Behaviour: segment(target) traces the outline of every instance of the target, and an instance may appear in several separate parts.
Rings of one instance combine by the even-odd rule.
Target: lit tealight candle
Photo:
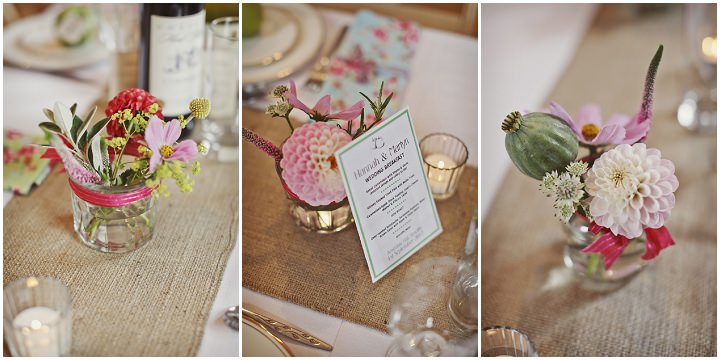
[[[708,63],[713,64],[713,65],[717,63],[717,42],[715,37],[711,36],[706,36],[708,37],[703,38],[701,45],[701,49],[704,60]]]
[[[13,323],[18,341],[26,349],[26,353],[30,356],[60,356],[60,351],[58,333],[58,322],[61,314],[58,311],[45,307],[32,307],[22,311],[13,319]]]
[[[453,169],[457,167],[457,163],[453,159],[446,155],[442,154],[430,154],[425,158],[425,162],[430,165],[428,171],[428,179],[431,190],[434,194],[443,194],[449,191],[452,172],[450,169]]]

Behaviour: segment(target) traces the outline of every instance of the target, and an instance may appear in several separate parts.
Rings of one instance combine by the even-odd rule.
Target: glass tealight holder
[[[507,326],[494,326],[482,329],[481,342],[481,356],[486,357],[537,357],[538,355],[535,346],[528,336],[528,335],[521,331]]]
[[[16,280],[4,288],[4,331],[5,339],[12,356],[65,356],[69,355],[71,344],[72,302],[69,288],[57,279],[46,277],[30,277]]]
[[[438,200],[450,198],[455,192],[464,168],[468,158],[468,150],[465,144],[458,138],[452,135],[441,133],[434,133],[423,138],[420,142],[419,146],[424,161],[423,165],[433,197]]]

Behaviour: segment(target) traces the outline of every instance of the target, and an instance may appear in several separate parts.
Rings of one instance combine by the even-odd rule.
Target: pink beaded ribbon
[[[93,205],[108,207],[118,207],[125,206],[146,198],[150,196],[155,188],[143,187],[131,192],[116,194],[107,194],[93,191],[76,183],[71,179],[69,179],[70,186],[73,192],[81,199]]]

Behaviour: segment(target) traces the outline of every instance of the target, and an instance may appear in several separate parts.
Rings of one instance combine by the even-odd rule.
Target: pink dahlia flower
[[[573,131],[580,142],[588,145],[595,146],[614,144],[631,144],[639,141],[645,137],[650,129],[651,121],[640,121],[641,117],[637,116],[631,119],[629,116],[617,113],[611,116],[603,123],[599,106],[592,104],[585,105],[579,110],[575,119],[571,118],[565,109],[560,105],[554,102],[550,102],[550,113],[562,119]]]
[[[643,142],[632,145],[623,144],[603,154],[594,164],[587,174],[586,185],[587,192],[591,196],[590,213],[598,225],[610,229],[614,235],[621,235],[631,239],[641,236],[645,228],[657,229],[663,226],[675,204],[674,192],[678,186],[678,181],[674,173],[674,164],[666,159],[662,159],[660,151],[656,149],[647,149]]]
[[[282,177],[288,188],[302,200],[313,206],[320,206],[341,201],[346,197],[345,190],[337,163],[333,153],[352,141],[351,135],[334,125],[322,122],[315,122],[303,126],[295,130],[282,147],[283,159],[279,162],[282,169]]]
[[[176,119],[164,124],[157,116],[153,116],[149,121],[148,125],[145,131],[145,139],[152,154],[149,163],[151,172],[154,172],[157,166],[165,160],[177,160],[187,162],[192,159],[198,154],[197,145],[193,140],[185,140],[177,144],[176,143],[181,133],[181,129],[180,122]]]
[[[289,103],[294,107],[301,110],[310,116],[315,120],[325,120],[336,119],[349,121],[357,118],[360,114],[364,106],[364,101],[359,101],[346,110],[336,113],[330,114],[331,106],[331,99],[330,95],[323,96],[312,109],[297,98],[297,92],[295,82],[290,79],[290,88],[284,95]]]

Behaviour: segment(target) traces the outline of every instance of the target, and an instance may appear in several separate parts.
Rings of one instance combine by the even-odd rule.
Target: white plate
[[[318,12],[309,5],[301,4],[262,4],[263,18],[258,36],[243,39],[242,44],[243,57],[242,62],[243,66],[242,79],[242,84],[257,84],[277,81],[290,75],[306,64],[317,55],[324,39],[324,23]]]
[[[292,356],[284,343],[278,338],[273,335],[258,323],[251,319],[243,316],[242,321],[242,357],[249,357],[288,357]]]
[[[72,69],[90,65],[106,60],[110,53],[95,37],[83,45],[76,47],[64,47],[55,39],[53,25],[56,15],[52,13],[39,14],[16,21],[5,28],[3,32],[3,42],[4,60],[20,67],[43,71],[59,71]]]

